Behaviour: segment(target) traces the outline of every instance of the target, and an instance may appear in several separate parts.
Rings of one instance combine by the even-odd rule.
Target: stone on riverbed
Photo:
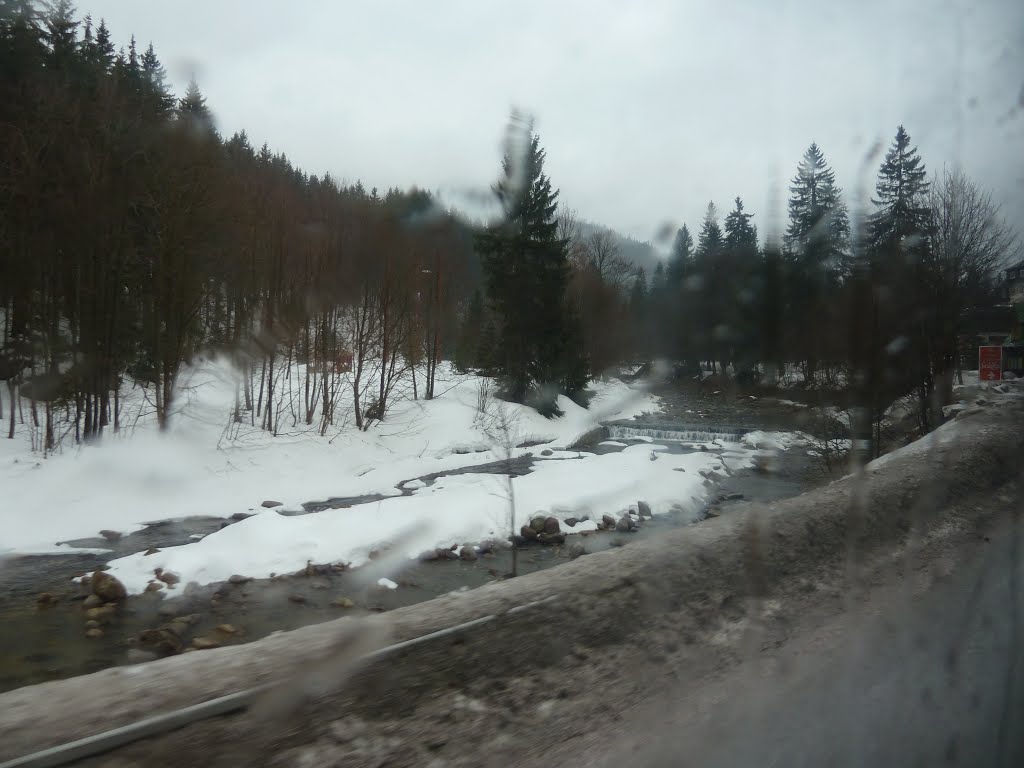
[[[45,592],[40,594],[37,598],[37,604],[41,606],[49,606],[54,604],[58,601],[53,595],[47,592]]]
[[[220,647],[220,642],[213,638],[201,637],[197,637],[192,640],[191,646],[197,650],[211,649]]]
[[[103,637],[104,634],[102,629],[96,627],[85,630],[85,637],[92,639],[97,639]]]
[[[333,607],[348,609],[353,608],[355,605],[353,601],[350,598],[342,596],[335,599],[331,601],[330,605]]]
[[[116,578],[100,570],[96,570],[93,574],[91,581],[91,587],[92,593],[104,602],[120,602],[127,598],[127,592],[125,586]]]

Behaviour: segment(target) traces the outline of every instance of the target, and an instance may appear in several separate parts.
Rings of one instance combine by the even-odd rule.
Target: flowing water
[[[92,571],[109,560],[131,552],[186,543],[246,517],[241,514],[234,519],[190,518],[156,522],[113,543],[100,538],[68,542],[80,547],[107,548],[106,554],[76,553],[10,558],[0,566],[0,690],[81,674],[147,658],[148,648],[138,642],[140,633],[186,616],[173,624],[185,646],[196,636],[229,645],[345,615],[384,611],[430,599],[449,592],[477,587],[504,576],[511,570],[511,552],[498,549],[474,561],[450,560],[411,563],[393,578],[400,586],[393,590],[365,585],[359,573],[325,566],[275,578],[187,590],[171,599],[153,593],[130,598],[113,615],[100,617],[102,638],[86,638],[82,605],[88,589],[71,581],[72,577]],[[647,419],[607,425],[610,440],[621,444],[661,441],[670,452],[725,451],[751,429],[801,429],[800,410],[749,398],[668,388],[658,392],[667,404],[663,412]],[[724,481],[710,504],[710,514],[726,514],[730,506],[747,501],[767,502],[795,495],[825,479],[817,465],[800,449],[783,452],[769,472],[739,471]],[[517,551],[520,574],[548,568],[583,554],[620,546],[692,523],[690,513],[660,515],[632,533],[596,532],[587,536],[570,536],[564,546],[525,545]],[[532,457],[473,466],[417,478],[427,484],[444,475],[471,473],[528,473],[544,456],[540,445]],[[309,501],[302,513],[313,514],[323,509],[372,503],[381,495]],[[602,440],[586,448],[599,454],[623,448]],[[36,601],[42,592],[55,599],[43,605]],[[348,608],[337,604],[343,597],[352,602]],[[404,495],[412,492],[398,485]]]

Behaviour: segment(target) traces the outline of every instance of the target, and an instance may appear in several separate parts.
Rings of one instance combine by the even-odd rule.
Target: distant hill
[[[599,231],[610,230],[614,235],[622,256],[636,266],[644,269],[648,279],[658,263],[663,260],[658,251],[648,241],[640,241],[609,228],[592,222],[580,221],[581,237],[587,237]]]

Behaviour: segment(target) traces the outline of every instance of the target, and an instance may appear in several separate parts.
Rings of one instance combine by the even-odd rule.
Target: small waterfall
[[[707,426],[693,427],[684,425],[632,426],[613,424],[608,424],[610,439],[622,439],[651,438],[649,439],[699,443],[705,443],[714,441],[737,442],[750,430],[740,428]]]

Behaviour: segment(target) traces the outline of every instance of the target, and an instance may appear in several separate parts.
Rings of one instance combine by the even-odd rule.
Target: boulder
[[[200,650],[216,648],[220,646],[220,642],[213,638],[201,637],[197,637],[192,639],[191,646],[197,650]]]
[[[156,592],[161,590],[164,588],[164,584],[159,581],[153,580],[148,583],[144,591],[148,593]]]
[[[232,624],[228,623],[224,623],[216,626],[216,631],[227,635],[233,635],[238,634],[240,630]]]
[[[650,506],[647,502],[641,500],[637,502],[639,517],[647,517],[649,518],[653,516]]]
[[[561,532],[560,524],[557,518],[548,516],[550,517],[545,518],[543,532],[549,534],[557,534]]]
[[[163,656],[177,654],[181,652],[183,648],[181,637],[170,627],[165,626],[160,628],[145,630],[139,635],[139,641],[150,648],[155,654]]]
[[[335,599],[331,601],[330,605],[333,607],[348,609],[353,608],[355,605],[353,601],[350,598],[342,596]]]
[[[438,555],[436,550],[430,549],[432,550],[427,550],[421,553],[417,558],[422,562],[429,562],[438,560]]]
[[[577,518],[573,517],[569,517],[564,521],[566,525],[570,527],[574,527],[580,522]]]
[[[238,574],[233,574],[228,579],[229,583],[235,585],[239,585],[244,584],[252,580],[250,579],[252,578]]]
[[[270,509],[282,506],[283,504],[282,502],[273,500],[264,500],[261,505],[262,508]]]
[[[110,542],[115,542],[119,541],[122,537],[122,533],[117,531],[105,529],[99,531],[100,536]]]
[[[553,451],[550,449],[545,449],[541,451],[541,455],[544,456],[549,456],[553,455]]]
[[[173,586],[180,582],[180,576],[173,572],[160,570],[162,571],[157,576],[157,578],[168,586]]]
[[[540,533],[546,531],[546,526],[547,516],[538,515],[532,518],[530,522],[530,526],[536,533]]]
[[[437,556],[437,559],[444,560],[451,560],[458,559],[458,554],[450,549],[446,548],[437,548],[435,552]]]
[[[467,561],[476,561],[478,558],[476,551],[472,546],[466,545],[459,550],[459,555],[462,560]]]
[[[615,530],[619,532],[628,532],[633,529],[634,525],[633,522],[628,515],[623,515],[615,524]]]
[[[587,551],[583,545],[579,543],[573,543],[567,548],[566,552],[570,558],[575,559],[583,555],[587,554]]]
[[[520,533],[523,539],[532,540],[537,538],[538,532],[531,526],[525,525],[521,527]]]
[[[617,523],[614,517],[605,513],[602,517],[602,524],[607,528],[615,528]]]
[[[93,575],[91,582],[91,587],[92,593],[104,602],[119,602],[124,600],[127,596],[126,588],[117,578],[112,576],[101,570],[96,570]]]

